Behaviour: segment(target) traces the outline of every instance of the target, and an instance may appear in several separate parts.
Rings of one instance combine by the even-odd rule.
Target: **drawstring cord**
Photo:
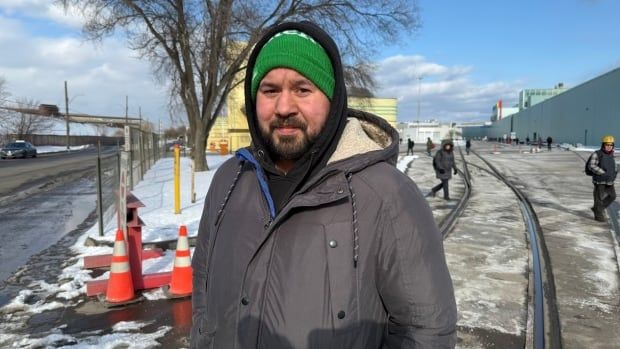
[[[357,209],[355,197],[356,197],[355,193],[353,190],[351,182],[352,173],[348,172],[346,175],[348,185],[351,198],[353,215],[352,225],[353,233],[353,258],[354,268],[357,268],[357,264],[359,253],[359,235],[358,228]]]
[[[227,193],[216,215],[215,223],[214,225],[218,224],[223,212],[226,205],[239,178],[243,168],[244,163],[240,162],[239,168],[232,183],[231,184]]]

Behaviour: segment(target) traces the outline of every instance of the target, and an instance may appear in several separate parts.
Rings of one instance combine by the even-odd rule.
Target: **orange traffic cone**
[[[168,297],[175,298],[190,296],[192,292],[192,271],[188,238],[186,226],[181,225],[179,231],[179,235],[175,257],[169,288],[163,288]]]
[[[119,229],[116,234],[113,253],[110,270],[110,277],[107,284],[106,301],[110,303],[121,303],[126,302],[134,298],[134,291],[128,256],[123,231]]]

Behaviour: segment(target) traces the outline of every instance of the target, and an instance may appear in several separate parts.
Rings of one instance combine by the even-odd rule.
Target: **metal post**
[[[125,124],[127,127],[128,123],[128,95],[126,95],[126,99],[125,114]]]
[[[114,183],[117,188],[120,188],[121,170],[121,149],[117,147],[117,152],[116,156],[117,160],[116,163],[116,167],[115,178],[117,178],[118,182],[115,181]],[[117,227],[121,227],[120,214],[121,210],[119,205],[120,201],[116,199],[115,206],[116,204],[117,220]]]
[[[142,124],[141,107],[139,107],[139,148],[140,156],[139,154],[140,168],[140,180],[144,179],[145,168],[144,164],[145,160],[144,153],[144,142],[142,128]]]
[[[69,105],[68,94],[67,81],[64,81],[65,99],[65,108],[66,134],[66,148],[68,152],[70,149],[70,135],[69,114]]]
[[[180,205],[180,152],[179,145],[175,143],[174,150],[174,172],[173,176],[174,182],[173,180],[174,186],[174,214],[181,214]]]
[[[191,172],[191,180],[190,193],[191,203],[195,203],[196,201],[195,182],[195,164],[193,159],[190,160]]]
[[[103,215],[102,189],[102,179],[101,160],[100,145],[100,141],[98,141],[97,148],[97,204],[99,236],[104,236]]]

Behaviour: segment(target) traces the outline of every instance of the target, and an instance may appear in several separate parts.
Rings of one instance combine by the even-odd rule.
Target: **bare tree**
[[[3,109],[0,109],[0,146],[8,141],[7,134],[8,136],[8,131],[4,125],[4,121],[7,115],[7,111]],[[7,101],[7,99],[10,95],[6,88],[6,81],[4,77],[0,76],[0,107],[4,107]]]
[[[275,1],[255,0],[222,0],[218,1],[202,0],[56,0],[62,7],[80,10],[86,19],[83,31],[87,39],[98,41],[120,29],[125,32],[130,47],[152,62],[156,76],[162,81],[171,81],[170,97],[173,102],[180,102],[187,116],[196,168],[200,171],[208,169],[205,157],[195,154],[204,154],[207,137],[218,116],[222,113],[228,92],[243,80],[241,72],[251,49],[269,26],[288,20],[310,20],[319,24],[336,39],[343,54],[347,84],[373,90],[374,82],[371,76],[372,66],[369,61],[377,49],[388,43],[393,43],[400,35],[417,29],[419,23],[416,0],[284,0]]]
[[[6,102],[6,98],[10,96],[10,93],[7,91],[6,86],[6,81],[4,77],[0,76],[0,106],[4,105]]]
[[[19,138],[23,138],[23,136],[46,132],[53,128],[54,122],[50,117],[15,111],[8,111],[0,117],[0,128],[5,130],[6,134],[12,134]],[[20,108],[27,109],[39,105],[39,103],[27,98],[20,98],[16,104],[18,109]]]

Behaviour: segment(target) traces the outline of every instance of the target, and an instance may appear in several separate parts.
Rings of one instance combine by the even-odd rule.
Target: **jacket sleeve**
[[[603,175],[606,173],[604,169],[598,166],[599,162],[599,156],[598,152],[595,151],[590,158],[588,164],[589,167],[592,171],[593,172],[598,175]]]
[[[433,166],[436,171],[443,169],[442,164],[442,151],[440,150],[436,152],[433,159]]]
[[[411,183],[400,190],[397,199],[386,205],[381,215],[380,225],[383,229],[379,244],[377,280],[378,288],[388,314],[388,329],[385,342],[387,348],[454,348],[456,344],[456,329],[457,313],[453,287],[445,259],[442,238],[434,220],[429,206],[415,184]]]

